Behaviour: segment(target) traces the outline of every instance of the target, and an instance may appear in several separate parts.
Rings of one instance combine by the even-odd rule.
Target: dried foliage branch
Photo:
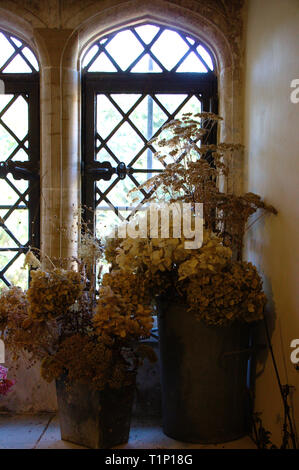
[[[151,200],[178,202],[203,203],[205,228],[214,232],[223,240],[224,245],[231,247],[237,254],[239,260],[241,258],[244,236],[247,222],[250,216],[260,209],[266,212],[277,214],[274,208],[261,200],[260,196],[249,192],[240,196],[230,193],[219,191],[219,182],[221,177],[229,178],[231,170],[234,152],[242,152],[243,145],[227,143],[208,144],[209,137],[216,125],[222,118],[212,113],[200,113],[194,114],[188,113],[183,115],[182,119],[176,119],[164,126],[164,132],[150,143],[160,148],[154,156],[165,165],[165,171],[153,177],[140,187],[152,192]]]

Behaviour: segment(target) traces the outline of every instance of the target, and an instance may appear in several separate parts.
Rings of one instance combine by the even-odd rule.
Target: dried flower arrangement
[[[276,213],[274,208],[265,204],[258,195],[250,193],[240,196],[219,191],[219,182],[222,176],[229,177],[233,152],[240,149],[240,145],[226,144],[208,145],[208,138],[221,118],[211,113],[199,113],[194,115],[187,114],[165,125],[164,134],[156,143],[160,148],[155,157],[166,164],[165,171],[147,181],[144,185],[151,195],[148,201],[190,203],[203,203],[204,227],[203,245],[197,249],[185,249],[185,237],[153,238],[149,232],[145,238],[114,238],[108,236],[104,245],[84,228],[77,258],[72,260],[73,269],[62,269],[66,260],[57,260],[51,269],[44,270],[33,252],[27,253],[26,262],[31,268],[31,282],[27,292],[15,286],[2,291],[0,306],[0,333],[17,357],[25,350],[34,361],[42,361],[41,374],[47,381],[57,379],[66,371],[70,380],[89,384],[99,389],[106,386],[119,387],[134,378],[138,364],[147,353],[152,357],[144,345],[138,347],[138,339],[149,337],[153,321],[153,300],[155,296],[171,291],[186,300],[189,309],[201,320],[214,325],[220,325],[237,320],[249,322],[261,319],[266,298],[263,292],[261,278],[252,264],[240,260],[244,234],[248,218],[259,209],[271,213]],[[110,272],[103,275],[98,294],[95,285],[95,266],[104,256],[111,265]],[[149,217],[150,206],[126,224],[139,224],[142,217]],[[170,232],[173,228],[173,221],[170,217]]]
[[[117,388],[134,383],[137,367],[147,353],[146,348],[139,346],[138,340],[149,336],[152,324],[151,310],[143,306],[145,300],[140,289],[139,298],[132,294],[135,276],[127,277],[124,281],[122,272],[105,274],[98,301],[94,279],[96,262],[102,257],[102,247],[99,241],[86,232],[82,237],[78,258],[72,260],[76,265],[71,269],[64,269],[53,266],[46,270],[42,269],[39,261],[32,251],[27,252],[25,263],[31,267],[31,278],[29,290],[25,291],[15,285],[1,292],[0,313],[0,337],[4,338],[7,347],[13,352],[15,360],[25,352],[31,365],[41,361],[41,376],[49,382],[64,376],[69,384],[76,383],[85,384],[97,390],[102,390],[106,387]],[[132,305],[129,310],[126,298]],[[67,260],[58,260],[62,265]]]
[[[161,233],[161,218],[159,221],[158,238],[152,238],[149,229],[146,236],[142,238],[128,236],[124,239],[107,236],[105,248],[106,257],[116,271],[120,270],[141,280],[150,292],[152,297],[171,292],[184,298],[189,309],[201,320],[213,325],[222,325],[237,320],[248,322],[256,321],[262,318],[266,298],[263,292],[261,279],[256,269],[252,264],[241,260],[243,239],[249,217],[259,209],[266,213],[277,213],[273,207],[265,204],[258,195],[251,193],[240,196],[219,191],[219,183],[222,177],[228,178],[233,169],[231,164],[234,152],[241,149],[241,145],[227,144],[207,144],[209,135],[222,118],[211,113],[200,113],[192,115],[188,113],[164,126],[164,134],[153,142],[161,148],[155,155],[165,166],[165,170],[142,185],[152,195],[148,200],[160,203],[190,203],[194,211],[196,203],[203,203],[204,232],[202,246],[197,249],[185,249],[185,237],[175,237],[174,230],[173,217],[170,217],[170,231],[174,238],[162,238]],[[143,213],[139,213],[126,224],[141,227],[143,217],[150,218],[150,204]],[[125,233],[133,233],[129,230]]]

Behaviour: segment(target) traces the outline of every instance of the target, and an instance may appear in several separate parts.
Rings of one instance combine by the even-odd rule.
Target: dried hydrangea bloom
[[[205,271],[216,272],[227,264],[232,259],[232,252],[230,248],[222,245],[221,239],[211,233],[210,238],[206,239],[201,248],[196,253],[191,253],[190,258],[179,266],[178,271],[180,281],[196,274],[200,270]]]
[[[79,383],[89,386],[98,390],[102,390],[107,386],[113,388],[118,388],[133,382],[136,375],[129,370],[128,364],[122,355],[122,351],[120,345],[116,343],[108,343],[93,336],[74,334],[63,341],[60,345],[58,351],[54,355],[45,357],[41,365],[41,375],[48,382],[60,378],[63,372],[66,376],[68,384]]]
[[[139,237],[133,238],[129,236],[122,240],[118,239],[119,246],[114,248],[114,254],[115,258],[114,263],[118,265],[121,270],[128,272],[142,275],[149,279],[153,279],[158,272],[162,272],[178,271],[180,281],[199,269],[206,269],[214,271],[232,258],[232,252],[230,248],[223,246],[222,240],[210,231],[204,229],[203,234],[203,247],[196,249],[186,249],[185,244],[186,240],[183,235],[179,238],[172,237],[168,238],[151,238],[151,234],[148,230],[148,238],[142,238]],[[169,232],[171,236],[174,232],[174,221],[171,213],[169,220]],[[161,217],[158,226],[158,234],[161,234]],[[150,205],[145,212],[145,218],[150,212]]]
[[[125,339],[136,339],[149,336],[153,324],[152,309],[150,305],[150,300],[147,287],[143,279],[131,273],[127,273],[123,271],[118,270],[105,274],[103,278],[103,284],[100,291],[95,315],[93,319],[94,327],[99,335],[113,335]]]
[[[185,285],[185,289],[190,310],[194,312],[199,320],[202,320],[211,325],[222,325],[232,321],[254,322],[262,319],[264,307],[266,303],[266,297],[263,292],[262,281],[256,269],[251,263],[243,262],[231,262],[222,269],[214,273],[206,271],[198,271],[198,273],[189,279],[189,282]]]
[[[14,286],[9,287],[2,290],[0,298],[0,331],[4,332],[5,328],[10,324],[10,318],[13,322],[17,322],[20,318],[21,322],[26,317],[27,313],[28,304],[25,293],[20,287]]]
[[[65,270],[56,268],[49,272],[38,270],[32,272],[32,279],[27,293],[27,297],[29,305],[29,313],[32,318],[41,321],[55,318],[66,313],[69,307],[71,307],[81,294],[84,288],[84,284],[80,273],[72,270]]]

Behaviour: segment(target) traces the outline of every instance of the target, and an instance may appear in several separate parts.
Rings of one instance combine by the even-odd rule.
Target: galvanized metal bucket
[[[159,334],[160,338],[162,400],[163,429],[165,434],[175,439],[188,442],[201,443],[219,443],[233,440],[248,434],[249,428],[249,395],[248,370],[251,351],[250,346],[250,326],[242,324],[236,324],[224,327],[216,327],[208,326],[197,320],[194,315],[187,311],[187,307],[179,298],[168,300],[164,299],[157,300]]]
[[[64,378],[56,381],[56,388],[59,411],[59,415],[61,435],[61,439],[83,446],[96,449],[105,449],[128,442],[129,438],[131,420],[132,408],[134,397],[135,385],[126,386],[119,389],[113,389],[107,388],[102,391],[97,391],[78,383],[67,386]]]

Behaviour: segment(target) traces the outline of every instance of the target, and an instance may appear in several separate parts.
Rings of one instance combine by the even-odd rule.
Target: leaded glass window
[[[37,60],[30,48],[23,42],[17,38],[5,32],[0,32],[0,286],[15,284],[26,288],[28,281],[28,271],[21,269],[26,251],[30,245],[38,246],[39,242],[39,81],[39,68]]]
[[[162,170],[163,166],[152,156],[157,150],[149,140],[159,135],[163,125],[186,112],[217,111],[217,80],[213,56],[199,40],[176,30],[153,24],[147,24],[125,29],[101,38],[89,48],[82,60],[83,97],[83,202],[95,215],[95,219],[89,221],[95,224],[97,235],[101,236],[109,231],[112,225],[121,220],[127,219],[146,202],[149,193],[141,187],[135,194],[134,206],[127,194],[132,189],[138,187],[154,174]],[[216,139],[215,132],[209,138]]]

